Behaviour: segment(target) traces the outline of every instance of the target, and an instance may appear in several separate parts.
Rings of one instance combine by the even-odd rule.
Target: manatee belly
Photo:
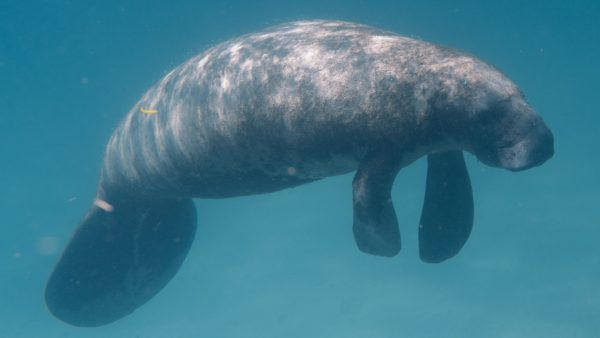
[[[119,143],[109,145],[103,169],[102,185],[110,189],[118,189],[124,191],[133,191],[137,194],[182,197],[211,198],[221,198],[273,192],[311,182],[327,177],[344,174],[356,170],[360,155],[355,151],[358,147],[353,142],[323,143],[321,137],[308,134],[294,142],[275,137],[275,133],[253,131],[253,136],[249,135],[248,129],[240,129],[246,130],[244,138],[236,138],[240,142],[233,142],[222,137],[215,137],[209,142],[188,141],[198,143],[191,153],[184,153],[167,138],[161,143],[143,133],[123,137]],[[290,135],[298,131],[287,131]],[[122,129],[114,135],[120,135]]]

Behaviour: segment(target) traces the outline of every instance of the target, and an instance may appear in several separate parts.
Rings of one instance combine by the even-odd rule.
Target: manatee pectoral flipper
[[[180,267],[190,248],[196,230],[196,212],[192,199],[157,199],[149,201],[98,201],[80,225],[62,255],[47,283],[45,293],[46,304],[51,312],[62,321],[77,326],[98,326],[110,323],[133,312],[137,308],[158,293],[175,274]]]
[[[420,258],[426,262],[436,263],[441,262],[456,255],[463,246],[470,235],[473,223],[473,200],[471,184],[462,151],[448,151],[450,152],[437,153],[428,155],[428,168],[425,198],[421,216],[419,232],[419,242]]]
[[[353,231],[355,240],[360,250],[373,255],[392,257],[400,251],[401,245],[400,234],[396,215],[391,198],[391,190],[394,179],[399,169],[396,163],[389,160],[384,157],[369,159],[360,165],[353,181]]]

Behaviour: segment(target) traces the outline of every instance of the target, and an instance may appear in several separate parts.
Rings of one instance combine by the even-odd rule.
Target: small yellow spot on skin
[[[157,111],[159,110],[154,109],[150,109],[140,108],[140,110],[141,112],[149,115],[153,115],[159,112]]]

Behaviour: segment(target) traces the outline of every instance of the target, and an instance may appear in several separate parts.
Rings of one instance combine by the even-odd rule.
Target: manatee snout
[[[500,166],[511,171],[519,171],[524,170],[541,165],[553,156],[554,152],[554,138],[552,133],[545,123],[540,119],[525,136],[522,140],[511,146],[499,149],[498,156]]]

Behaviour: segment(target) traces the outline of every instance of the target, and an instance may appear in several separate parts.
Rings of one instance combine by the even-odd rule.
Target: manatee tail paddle
[[[158,293],[177,272],[189,251],[196,229],[196,212],[192,199],[158,199],[145,201],[135,200],[111,204],[98,200],[83,221],[68,244],[46,285],[45,296],[47,307],[57,318],[71,325],[91,327],[107,324],[126,316]]]

